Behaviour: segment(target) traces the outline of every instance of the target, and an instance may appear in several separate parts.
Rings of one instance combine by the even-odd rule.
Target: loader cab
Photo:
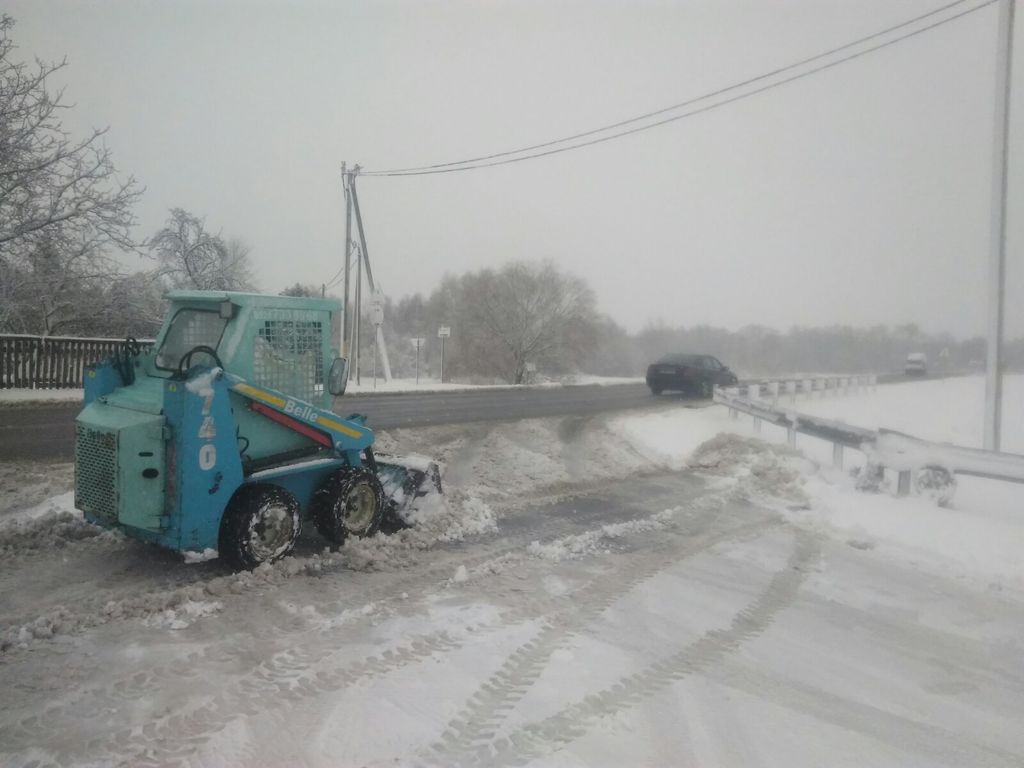
[[[166,295],[171,304],[167,322],[157,338],[150,364],[152,375],[167,378],[181,373],[194,365],[219,366],[255,385],[267,387],[320,406],[330,407],[332,397],[328,383],[328,374],[334,360],[331,331],[334,314],[341,309],[340,302],[323,299],[209,291],[174,291]]]

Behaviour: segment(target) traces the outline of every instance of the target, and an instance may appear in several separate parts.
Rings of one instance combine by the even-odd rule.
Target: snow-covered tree
[[[207,232],[204,220],[181,208],[173,208],[165,224],[149,242],[149,246],[159,265],[160,274],[169,287],[208,290],[249,290],[254,287],[248,247],[240,240],[233,238],[226,241],[219,235]]]
[[[67,65],[65,61],[24,63],[16,58],[16,46],[10,35],[15,20],[0,14],[0,275],[4,277],[0,306],[0,327],[34,333],[54,333],[62,326],[73,326],[84,312],[95,311],[77,300],[76,294],[91,282],[107,280],[120,271],[111,251],[136,248],[130,231],[134,223],[133,208],[142,191],[132,178],[119,179],[104,138],[107,129],[96,129],[84,138],[74,138],[64,129],[60,115],[70,107],[61,90],[53,91],[49,86],[52,76]]]

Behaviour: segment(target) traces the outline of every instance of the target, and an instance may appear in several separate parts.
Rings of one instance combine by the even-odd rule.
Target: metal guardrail
[[[740,386],[731,388],[750,392],[750,387],[756,387],[757,396],[770,397],[774,403],[785,397],[794,403],[797,395],[818,395],[823,396],[838,395],[876,387],[880,378],[878,374],[839,375],[825,376],[754,379],[741,382]]]
[[[760,401],[759,396],[762,390],[758,385],[749,385],[746,398],[740,394],[740,388],[715,389],[714,401],[728,408],[734,418],[740,411],[753,417],[755,430],[759,432],[764,421],[787,430],[787,441],[795,447],[798,432],[833,443],[833,464],[842,468],[844,447],[863,451],[871,465],[879,469],[887,468],[898,473],[897,494],[905,496],[909,491],[913,474],[925,470],[943,470],[951,475],[958,474],[1024,484],[1024,455],[987,451],[944,443],[934,443],[891,430],[869,430],[837,421],[807,415],[779,406],[777,396],[773,402]]]

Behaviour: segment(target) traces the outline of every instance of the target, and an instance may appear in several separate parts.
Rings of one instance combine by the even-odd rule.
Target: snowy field
[[[304,534],[294,557],[251,573],[231,574],[216,561],[195,564],[86,525],[72,512],[70,466],[0,465],[0,766],[505,766],[1018,766],[1024,764],[1024,577],[1024,486],[962,481],[950,508],[939,508],[927,498],[857,493],[850,472],[831,468],[831,446],[803,437],[795,453],[769,428],[757,439],[746,416],[733,422],[721,407],[693,408],[677,400],[653,399],[649,412],[402,430],[381,435],[382,448],[433,455],[446,462],[445,497],[428,499],[414,528],[326,551],[315,533]],[[894,385],[841,399],[798,401],[797,410],[971,444],[976,379]],[[1006,446],[1020,445],[1024,422],[1007,411]],[[1007,401],[1021,402],[1019,377],[1007,383]]]
[[[794,407],[804,413],[841,419],[851,424],[872,429],[885,428],[906,432],[927,440],[978,448],[983,446],[985,379],[981,376],[962,377],[881,385],[871,393],[855,393],[849,396],[799,399]],[[1002,451],[1024,454],[1024,375],[1012,374],[1004,377]],[[783,397],[781,402],[789,402]]]

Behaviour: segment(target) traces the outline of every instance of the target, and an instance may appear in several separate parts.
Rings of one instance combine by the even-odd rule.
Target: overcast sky
[[[275,292],[297,281],[320,285],[340,267],[344,226],[341,160],[374,170],[457,160],[559,138],[661,108],[832,48],[944,5],[950,0],[693,0],[673,2],[595,0],[275,2],[8,0],[21,55],[70,61],[61,78],[75,107],[65,119],[74,132],[107,125],[116,164],[147,187],[139,212],[139,237],[153,234],[174,206],[205,216],[210,227],[249,243],[261,288]],[[943,27],[827,71],[705,114],[594,147],[495,168],[415,178],[361,178],[358,183],[374,274],[389,296],[431,291],[445,272],[460,273],[519,259],[548,259],[591,282],[602,310],[633,331],[650,322],[727,326],[906,323],[962,335],[984,334],[997,9],[993,5]],[[1007,311],[1010,333],[1024,334],[1024,224],[1014,210],[1021,190],[1022,67],[1016,66],[1014,91]]]

